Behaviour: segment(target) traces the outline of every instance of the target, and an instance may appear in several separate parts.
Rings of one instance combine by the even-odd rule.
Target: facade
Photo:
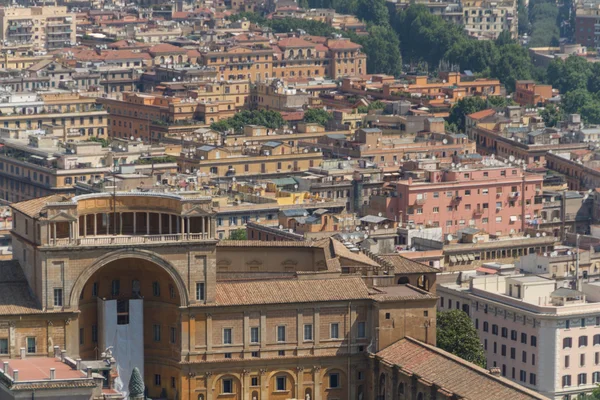
[[[393,275],[380,276],[379,285],[371,290],[359,275],[343,275],[343,268],[379,273],[381,267],[367,257],[360,258],[339,243],[334,254],[329,252],[330,245],[315,246],[312,242],[272,242],[232,241],[217,245],[215,221],[210,198],[196,195],[120,193],[68,197],[57,195],[14,204],[13,246],[16,260],[6,267],[6,273],[21,273],[21,291],[32,289],[29,296],[19,296],[18,306],[3,307],[3,316],[16,319],[16,340],[8,341],[7,353],[14,358],[23,343],[32,343],[30,356],[51,353],[54,345],[65,344],[67,357],[84,359],[84,366],[99,357],[95,348],[106,346],[112,330],[124,325],[144,335],[140,368],[150,396],[189,399],[243,398],[272,399],[310,395],[314,399],[339,398],[370,398],[372,384],[366,360],[371,351],[384,348],[405,336],[435,344],[435,296],[422,288],[396,283]],[[118,365],[135,361],[117,346],[111,352]],[[236,277],[256,278],[266,273],[269,278],[238,281]],[[103,309],[116,308],[113,316],[96,306],[101,300]],[[28,308],[32,314],[26,319],[17,319]],[[9,332],[0,330],[0,345]],[[56,268],[46,276],[41,271]],[[49,319],[59,319],[51,325]]]
[[[556,280],[535,276],[514,275],[510,276],[489,276],[473,278],[468,287],[453,285],[438,285],[439,310],[463,309],[474,322],[487,355],[488,368],[495,367],[500,369],[501,375],[552,399],[573,399],[594,389],[600,381],[600,353],[598,349],[600,342],[600,308],[597,283],[580,283],[580,291],[557,285]]]
[[[600,8],[595,4],[592,3],[576,8],[575,23],[575,43],[592,49],[600,47],[600,31],[597,26],[600,18]]]
[[[14,7],[4,8],[0,9],[0,40],[11,44],[28,45],[35,49],[40,50],[44,49],[48,50],[69,47],[76,42],[76,21],[75,14],[69,13],[66,6],[37,6],[26,8]]]
[[[472,0],[470,1],[462,2],[462,10],[464,15],[463,22],[465,30],[468,34],[477,38],[495,40],[501,32],[506,31],[510,32],[513,39],[517,38],[518,33],[517,26],[517,2],[510,0],[506,1],[494,2],[487,0]]]
[[[514,96],[514,100],[522,106],[527,106],[531,105],[536,106],[540,104],[544,104],[545,102],[553,97],[553,90],[551,85],[541,85],[537,84],[533,81],[516,81],[516,86]]]
[[[542,176],[525,172],[520,168],[503,165],[487,166],[474,164],[456,168],[426,171],[427,179],[418,181],[411,178],[396,183],[395,195],[389,198],[384,211],[387,218],[397,221],[403,221],[411,224],[441,227],[446,234],[454,234],[466,227],[476,227],[492,234],[501,235],[513,234],[526,231],[526,220],[540,214],[541,205],[535,202],[536,190],[541,191]]]

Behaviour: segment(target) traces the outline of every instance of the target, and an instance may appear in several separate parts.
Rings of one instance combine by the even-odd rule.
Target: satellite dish
[[[515,158],[512,154],[510,157],[509,155],[509,160],[510,162],[514,162]]]
[[[544,231],[542,234],[543,237],[546,237],[547,235],[546,231],[545,233]]]
[[[475,236],[472,240],[472,243],[475,244],[479,241],[478,240]]]
[[[453,239],[453,235],[452,234],[448,234],[447,236],[447,240],[450,241],[454,240]]]
[[[447,139],[443,139],[443,141],[442,141],[445,146],[448,142],[448,140]]]
[[[536,237],[540,237],[541,236],[539,232],[537,232],[536,235]]]
[[[379,217],[382,217],[382,213],[380,211],[378,214]]]
[[[542,255],[545,257],[549,256],[548,255],[546,252]]]
[[[456,164],[455,163],[451,163],[451,167],[454,168],[456,167]]]
[[[572,251],[568,251],[567,254],[567,255],[571,256],[573,254]]]
[[[279,229],[283,229],[283,225],[280,224],[279,227]]]
[[[530,238],[531,236],[532,235],[528,234],[527,233],[526,238]]]

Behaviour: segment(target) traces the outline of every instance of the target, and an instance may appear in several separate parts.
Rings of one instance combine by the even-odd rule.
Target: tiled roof
[[[218,242],[217,247],[304,247],[308,248],[313,247],[321,247],[320,242],[314,241],[270,241],[248,240],[227,240]]]
[[[362,48],[362,46],[351,41],[347,39],[331,39],[326,42],[327,47],[332,50],[347,50],[358,49]]]
[[[42,309],[38,306],[37,302],[31,293],[29,286],[20,266],[17,261],[10,261],[0,262],[0,315],[12,315],[41,313]]]
[[[437,301],[437,297],[426,291],[407,284],[405,285],[378,286],[371,289],[371,296],[373,300],[380,302],[392,301],[421,300],[429,299]]]
[[[479,119],[485,118],[493,115],[497,113],[492,109],[485,109],[487,110],[482,110],[468,115],[469,118],[478,120]]]
[[[178,54],[182,53],[182,54],[187,52],[186,49],[181,48],[167,43],[163,43],[150,47],[149,50],[148,50],[150,54],[170,54],[174,53]]]
[[[104,53],[104,59],[107,60],[135,59],[150,59],[150,56],[146,53],[135,52],[131,50],[111,50],[113,51],[108,51]]]
[[[15,210],[20,212],[30,217],[34,218],[38,217],[41,210],[45,207],[47,203],[56,202],[60,202],[68,199],[68,197],[61,195],[49,195],[51,196],[42,197],[11,204],[11,207]]]
[[[430,382],[445,391],[454,394],[459,398],[467,400],[517,400],[548,399],[542,395],[520,386],[504,378],[493,375],[488,371],[440,349],[407,337],[391,345],[377,353],[376,357],[398,366],[407,373],[411,373],[422,379]]]
[[[293,37],[289,38],[285,38],[278,41],[277,45],[281,48],[283,49],[288,48],[300,48],[309,47],[314,48],[315,44],[296,37]]]
[[[333,239],[331,241],[336,256],[340,257],[362,264],[374,267],[380,267],[379,263],[373,260],[363,253],[359,252],[353,252],[349,250],[346,246],[337,240]]]
[[[361,276],[348,278],[306,279],[257,280],[253,281],[225,282],[216,282],[216,305],[221,306],[300,303],[369,299],[369,292]]]
[[[381,259],[384,262],[389,264],[393,269],[396,274],[429,273],[435,273],[439,271],[434,268],[429,266],[409,259],[399,254],[391,254],[389,255],[382,255],[377,258]]]

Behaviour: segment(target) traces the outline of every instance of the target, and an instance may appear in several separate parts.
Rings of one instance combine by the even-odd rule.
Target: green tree
[[[371,22],[376,25],[384,26],[389,24],[389,15],[385,0],[358,0],[357,3],[356,16],[360,19],[367,22]]]
[[[487,41],[481,41],[469,40],[455,43],[447,52],[445,58],[453,64],[458,64],[461,70],[467,69],[478,72],[485,72],[489,74],[491,66],[494,64],[499,57],[498,48],[493,42]]]
[[[460,310],[450,310],[452,311],[441,312],[437,314],[437,347],[449,352],[468,361],[485,368],[486,364],[484,349],[478,337],[477,331],[468,315],[464,312]]]
[[[229,240],[247,240],[247,233],[246,229],[245,229],[242,228],[231,231],[230,230]]]
[[[491,67],[492,75],[501,81],[509,91],[514,91],[516,80],[531,79],[533,66],[527,50],[519,45],[517,44],[511,44],[500,47],[499,52],[501,55]]]
[[[457,131],[461,132],[465,132],[465,116],[488,108],[486,100],[480,97],[474,96],[469,96],[461,99],[452,106],[448,119],[448,123],[456,127]]]
[[[327,124],[333,117],[332,113],[326,111],[326,110],[314,108],[309,108],[304,113],[303,121],[309,123],[317,123],[325,127]]]
[[[389,25],[377,26],[379,25],[370,25],[368,29],[369,35],[358,37],[355,41],[363,46],[363,51],[367,57],[367,72],[375,74],[385,74],[397,76],[401,74],[402,64],[402,59],[400,51],[400,42],[397,35]]]
[[[557,126],[562,119],[562,113],[560,109],[553,104],[549,104],[543,109],[539,112],[543,119],[547,127],[553,127]]]
[[[499,35],[495,41],[496,46],[502,46],[515,43],[515,41],[513,40],[511,32],[506,30],[503,30]]]
[[[211,128],[220,132],[224,132],[230,129],[237,133],[241,133],[243,131],[243,127],[247,125],[259,125],[274,129],[282,127],[285,123],[280,113],[272,110],[243,110],[243,111],[236,113],[233,117],[216,122],[211,124]]]

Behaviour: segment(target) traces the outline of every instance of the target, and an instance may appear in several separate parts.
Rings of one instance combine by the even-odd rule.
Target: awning
[[[497,274],[497,270],[490,268],[482,267],[480,267],[475,270],[478,272],[488,274]]]
[[[466,261],[463,255],[457,255],[457,259],[459,262],[463,262]]]
[[[470,261],[474,261],[475,259],[475,258],[474,254],[470,253],[472,254],[468,254],[468,258]]]
[[[512,222],[516,222],[518,220],[517,216],[510,216],[510,221]]]
[[[455,256],[451,256],[449,257],[451,262],[454,263],[458,262],[457,261],[457,258]]]

